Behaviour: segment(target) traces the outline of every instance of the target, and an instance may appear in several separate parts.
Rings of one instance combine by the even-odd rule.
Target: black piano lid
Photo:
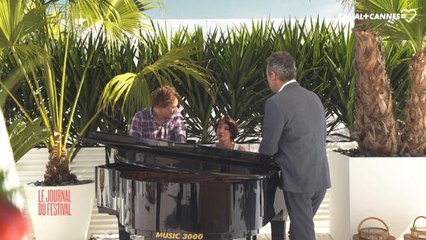
[[[81,139],[87,141],[96,142],[112,148],[125,149],[132,151],[148,153],[159,153],[165,155],[170,155],[177,158],[197,158],[200,162],[215,163],[221,163],[229,165],[245,166],[249,168],[256,168],[266,172],[270,170],[275,171],[279,169],[269,156],[267,157],[258,153],[242,151],[226,150],[210,146],[206,146],[195,144],[183,143],[154,139],[142,138],[138,138],[127,135],[101,132],[90,132],[88,137]],[[137,166],[140,166],[140,163],[131,161],[125,161],[125,163]],[[164,166],[143,166],[158,169]]]

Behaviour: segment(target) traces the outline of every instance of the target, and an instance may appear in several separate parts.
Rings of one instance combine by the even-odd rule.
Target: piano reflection
[[[129,240],[131,235],[142,236],[146,239],[198,239],[209,240],[246,238],[255,239],[260,229],[283,210],[274,206],[278,181],[278,168],[271,159],[266,159],[257,153],[228,150],[194,144],[185,144],[149,139],[140,139],[125,135],[94,132],[84,139],[105,145],[106,155],[105,164],[96,167],[96,194],[99,213],[107,213],[117,216],[120,240]],[[284,239],[285,221],[272,224],[272,239]]]

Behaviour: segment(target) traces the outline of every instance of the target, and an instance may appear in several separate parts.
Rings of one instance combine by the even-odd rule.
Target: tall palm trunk
[[[355,64],[356,74],[355,129],[354,136],[358,143],[360,151],[367,154],[371,153],[388,156],[397,154],[399,141],[396,120],[395,121],[394,105],[392,99],[390,82],[386,72],[384,59],[377,36],[371,32],[362,30],[358,28],[354,30],[355,38]]]
[[[410,73],[412,81],[412,84],[406,106],[406,122],[404,135],[405,137],[405,144],[409,153],[415,156],[426,154],[426,49],[424,49],[418,53],[410,60]]]

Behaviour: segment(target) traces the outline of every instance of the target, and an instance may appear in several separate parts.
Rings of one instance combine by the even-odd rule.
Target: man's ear
[[[275,81],[278,79],[277,76],[276,72],[272,71],[271,72],[271,78]]]

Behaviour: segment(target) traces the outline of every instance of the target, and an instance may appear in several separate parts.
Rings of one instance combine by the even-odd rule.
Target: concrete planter
[[[397,240],[404,240],[403,235],[410,232],[414,219],[418,216],[426,214],[426,189],[425,185],[426,181],[426,157],[350,157],[331,151],[328,153],[332,183],[332,187],[329,192],[330,202],[330,233],[334,239],[345,240],[352,239],[352,235],[357,233],[358,224],[365,218],[372,216],[381,218],[389,227],[391,235],[395,236]]]

